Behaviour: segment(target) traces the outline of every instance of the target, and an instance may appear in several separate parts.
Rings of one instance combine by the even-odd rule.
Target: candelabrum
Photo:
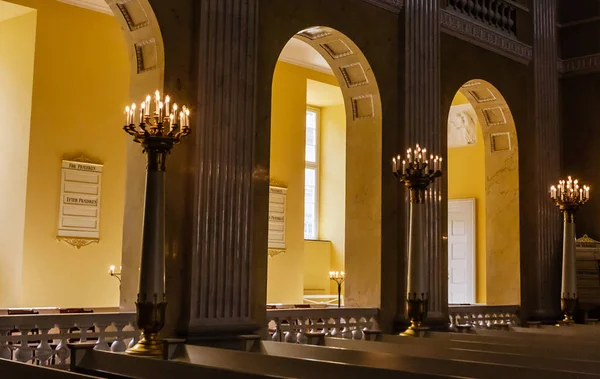
[[[157,356],[163,354],[163,344],[157,335],[164,326],[166,309],[165,266],[165,187],[166,159],[173,147],[190,134],[189,119],[189,111],[184,105],[180,111],[176,103],[171,106],[169,95],[162,101],[159,91],[156,91],[154,101],[154,112],[151,112],[151,99],[150,95],[141,104],[139,110],[139,125],[134,121],[138,118],[136,104],[126,108],[126,123],[124,130],[133,137],[135,142],[140,143],[147,156],[147,165],[142,244],[139,290],[136,304],[137,316],[137,324],[142,334],[140,341],[134,346],[126,351],[130,354]]]
[[[342,307],[341,306],[341,286],[345,279],[345,275],[343,271],[342,272],[334,271],[330,271],[329,274],[330,280],[335,281],[337,285],[338,303],[338,308]]]
[[[567,181],[561,179],[558,185],[550,187],[550,197],[563,214],[564,221],[563,240],[563,249],[561,295],[561,306],[564,318],[559,324],[573,324],[573,317],[578,305],[578,298],[576,278],[576,241],[575,214],[579,208],[589,200],[590,196],[590,186],[580,185],[577,179],[574,180],[569,176]]]
[[[122,281],[121,276],[122,275],[121,272],[115,272],[115,266],[113,265],[111,265],[109,269],[109,274],[111,277],[115,277],[119,282],[119,288],[121,288]]]
[[[436,178],[441,176],[442,158],[432,155],[427,159],[427,150],[417,144],[415,150],[408,149],[404,158],[399,155],[393,159],[393,174],[410,190],[410,207],[408,251],[408,267],[407,290],[406,298],[409,318],[411,323],[410,327],[400,335],[407,336],[415,336],[422,327],[428,311],[429,290],[428,285],[428,273],[423,230],[424,222],[423,214],[427,188]]]

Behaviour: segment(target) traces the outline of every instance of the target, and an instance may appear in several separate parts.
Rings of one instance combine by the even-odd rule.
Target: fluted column
[[[552,320],[560,313],[560,266],[561,262],[560,245],[560,223],[552,203],[547,200],[548,187],[560,176],[560,145],[557,54],[556,0],[534,0],[533,7],[534,38],[533,43],[533,80],[535,148],[534,149],[536,167],[535,174],[536,185],[535,204],[531,209],[536,212],[536,251],[531,253],[525,252],[520,253],[534,255],[525,258],[526,266],[534,265],[536,269],[522,276],[525,297],[523,303],[533,318]]]
[[[442,146],[443,137],[440,113],[440,97],[439,0],[406,0],[405,5],[405,101],[405,146],[413,146],[418,143],[428,148],[432,153],[445,155],[446,148]],[[429,322],[447,320],[447,258],[442,246],[443,217],[441,195],[441,189],[446,180],[440,180],[431,185],[426,195],[432,199],[423,205],[425,224],[423,249],[429,280]],[[407,213],[409,208],[407,197],[405,208]],[[406,247],[402,253],[406,254]],[[442,197],[445,205],[446,200]]]
[[[255,94],[256,80],[257,18],[258,0],[204,0],[196,3],[197,32],[198,102],[199,123],[196,135],[198,167],[195,204],[196,241],[192,254],[190,328],[190,336],[216,332],[229,333],[250,333],[262,327],[265,316],[265,286],[263,282],[266,275],[267,238],[257,238],[253,231],[262,226],[266,231],[267,215],[257,216],[253,209],[267,209],[268,193],[268,173],[254,165],[255,141]],[[259,203],[255,202],[255,192]]]

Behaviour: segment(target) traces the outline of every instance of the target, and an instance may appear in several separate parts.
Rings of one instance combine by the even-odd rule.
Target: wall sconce
[[[113,265],[111,265],[109,269],[109,272],[110,276],[117,278],[119,282],[120,287],[122,282],[121,277],[121,272],[115,272],[115,266]],[[122,268],[123,267],[120,267],[120,271]]]

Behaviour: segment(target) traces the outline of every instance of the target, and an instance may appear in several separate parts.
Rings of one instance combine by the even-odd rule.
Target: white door
[[[471,304],[475,303],[475,199],[448,200],[448,292],[448,300],[450,304]]]

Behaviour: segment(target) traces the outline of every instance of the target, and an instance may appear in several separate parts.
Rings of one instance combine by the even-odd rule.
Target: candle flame
[[[160,94],[159,90],[156,90],[155,94],[156,100],[160,100]]]
[[[151,96],[149,95],[147,95],[146,100],[148,103],[151,99]]]
[[[141,105],[141,109],[145,109],[145,102],[142,102]]]
[[[170,102],[170,97],[167,95],[165,98],[165,102],[168,103]]]
[[[175,104],[174,102],[173,107],[174,112],[176,112],[178,110],[178,106],[176,102]]]

